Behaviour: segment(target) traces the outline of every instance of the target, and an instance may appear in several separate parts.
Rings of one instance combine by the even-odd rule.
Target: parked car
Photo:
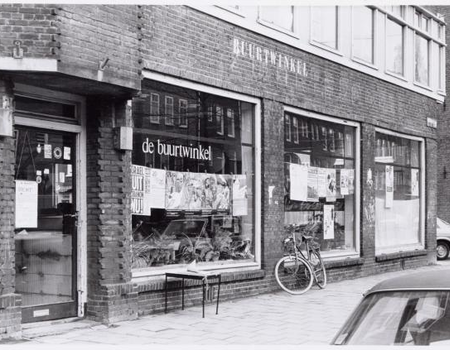
[[[439,260],[443,260],[448,258],[450,251],[450,224],[445,221],[441,219],[437,218],[437,248],[436,246],[437,254],[437,259]]]
[[[450,270],[440,270],[412,273],[403,276],[389,279],[379,283],[367,292],[359,304],[332,341],[332,345],[450,345]]]

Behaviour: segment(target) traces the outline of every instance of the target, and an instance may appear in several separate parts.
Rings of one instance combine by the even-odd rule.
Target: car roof
[[[375,293],[385,291],[423,290],[450,290],[450,269],[437,269],[439,270],[429,271],[415,272],[401,276],[387,279],[375,285],[364,294],[366,296]]]

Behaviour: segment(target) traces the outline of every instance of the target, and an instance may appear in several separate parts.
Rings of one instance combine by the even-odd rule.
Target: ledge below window
[[[341,260],[328,260],[330,261],[325,260],[324,263],[326,269],[331,269],[345,267],[351,266],[362,265],[364,264],[365,260],[366,259],[358,257],[352,258],[349,257]]]
[[[423,256],[428,254],[428,250],[413,250],[415,251],[398,252],[394,253],[382,254],[376,256],[375,259],[376,262],[379,262],[391,260],[406,258],[410,257]]]
[[[221,281],[222,283],[243,281],[246,280],[261,279],[265,277],[265,270],[248,270],[246,271],[224,272],[220,275],[222,276]],[[165,277],[160,279],[138,282],[136,284],[138,293],[157,291],[164,290],[165,286]],[[201,285],[201,282],[192,280],[187,280],[185,283],[186,286],[190,286]]]

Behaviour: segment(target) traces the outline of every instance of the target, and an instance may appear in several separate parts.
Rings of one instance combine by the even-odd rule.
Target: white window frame
[[[232,264],[215,265],[211,265],[210,269],[214,271],[233,272],[237,272],[249,270],[261,270],[261,264],[262,254],[261,243],[261,202],[262,198],[261,189],[258,185],[262,182],[261,169],[261,156],[262,152],[261,141],[261,116],[262,114],[261,101],[256,98],[201,84],[145,70],[143,70],[142,74],[144,78],[176,86],[212,94],[214,95],[249,103],[253,105],[254,117],[253,123],[254,131],[254,172],[253,177],[254,185],[254,222],[255,240],[254,244],[255,254],[255,261],[251,262],[236,262]],[[160,280],[169,269],[172,272],[186,272],[186,267],[175,266],[174,269],[167,265],[161,269],[157,268],[150,268],[132,271],[132,281],[135,282],[156,280]]]
[[[259,6],[258,9],[258,18],[257,22],[262,25],[272,29],[291,36],[297,38],[298,38],[297,31],[297,24],[298,20],[297,11],[297,6],[295,6],[289,5],[292,9],[292,14],[293,18],[292,23],[292,31],[288,29],[275,24],[268,21],[263,18],[263,13],[262,9],[269,7],[267,6]]]
[[[285,118],[285,139],[287,142],[291,142],[291,135],[292,131],[291,124],[291,120],[289,115],[286,115]]]
[[[188,126],[188,101],[185,99],[179,99],[179,127],[182,128],[187,128]]]
[[[419,33],[415,31],[414,33],[413,54],[414,59],[413,60],[413,78],[414,84],[423,88],[430,89],[431,77],[431,56],[432,58],[431,51],[431,39],[421,33]],[[420,37],[426,40],[427,58],[427,82],[425,83],[416,80],[416,73],[415,69],[416,65],[416,37]]]
[[[341,32],[340,28],[341,24],[341,16],[340,14],[341,10],[340,6],[331,4],[326,7],[336,7],[336,47],[334,48],[330,46],[323,44],[318,41],[317,42],[313,36],[313,16],[314,18],[313,11],[313,6],[310,7],[310,44],[338,55],[343,56],[341,49]]]
[[[298,118],[295,116],[293,116],[292,123],[293,137],[293,141],[295,144],[299,144],[299,125]]]
[[[165,125],[169,125],[170,126],[174,125],[174,98],[171,96],[166,95],[165,97],[164,112],[165,110],[164,117],[165,121]]]
[[[216,122],[216,133],[219,135],[224,135],[224,117],[223,113],[224,107],[220,106],[216,106],[215,110]]]
[[[150,96],[150,122],[156,124],[160,124],[160,95],[157,93],[151,93]],[[157,113],[155,115],[155,108]],[[153,98],[155,98],[155,101],[153,101]],[[154,105],[155,102],[155,107]]]
[[[229,108],[227,108],[227,115],[226,113],[227,121],[227,133],[228,137],[233,138],[235,138],[235,114],[233,109]]]
[[[343,259],[349,257],[360,257],[360,210],[361,212],[360,201],[361,197],[360,182],[361,175],[360,174],[361,158],[359,145],[361,140],[360,135],[360,131],[361,127],[359,123],[340,119],[319,114],[294,107],[284,106],[284,113],[288,113],[306,117],[308,118],[325,121],[337,124],[349,126],[354,128],[355,134],[354,132],[355,139],[353,140],[354,144],[354,160],[355,164],[354,193],[355,198],[354,207],[354,241],[355,251],[335,252],[328,254],[324,257],[326,260],[330,259]]]
[[[377,52],[378,52],[376,43],[378,42],[377,27],[377,20],[378,16],[377,15],[378,11],[374,8],[367,6],[363,6],[371,10],[372,14],[372,58],[371,63],[365,60],[354,55],[354,51],[355,29],[353,20],[355,15],[354,10],[355,6],[352,6],[351,15],[352,20],[351,21],[351,59],[354,61],[372,68],[376,68],[377,64]]]
[[[400,251],[411,251],[425,249],[425,225],[426,217],[425,198],[427,197],[425,184],[426,184],[425,138],[422,138],[400,133],[377,127],[375,129],[375,133],[379,133],[383,134],[411,140],[419,142],[419,153],[420,157],[419,162],[419,172],[421,177],[419,193],[421,194],[420,199],[420,222],[419,231],[420,229],[419,238],[419,243],[408,245],[400,244],[399,246],[384,248],[377,248],[376,237],[375,238],[375,255],[378,256],[384,254],[396,253]]]
[[[392,76],[402,79],[404,81],[406,81],[406,58],[405,60],[406,52],[406,34],[407,26],[403,22],[398,20],[394,17],[390,15],[386,15],[385,18],[385,42],[384,40],[385,46],[385,58],[384,56],[385,62],[385,73]],[[387,66],[387,55],[389,54],[387,46],[388,41],[387,39],[387,35],[388,21],[391,21],[401,26],[402,30],[402,73],[400,74],[394,71],[389,70]]]

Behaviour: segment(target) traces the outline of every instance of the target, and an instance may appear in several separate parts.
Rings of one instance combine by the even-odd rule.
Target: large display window
[[[359,153],[356,147],[358,125],[308,113],[302,113],[295,110],[285,110],[285,140],[284,144],[285,178],[285,234],[289,233],[293,225],[299,225],[302,234],[313,236],[324,256],[356,254],[358,245],[356,233],[358,222],[357,200],[359,191],[358,184]]]
[[[226,265],[237,265],[255,262],[255,184],[254,180],[255,158],[255,130],[254,125],[255,105],[251,103],[156,81],[144,80],[143,85],[143,96],[133,107],[133,117],[134,129],[131,173],[132,181],[132,222],[133,230],[132,253],[132,269],[147,269],[158,270],[178,267],[194,262],[208,269]]]
[[[420,139],[408,138],[398,134],[381,131],[376,133],[376,150],[375,156],[376,168],[374,174],[374,185],[376,193],[376,203],[375,207],[376,221],[376,237],[375,241],[377,254],[383,253],[396,252],[400,250],[412,250],[423,247],[423,208],[423,159],[422,150],[423,144]]]

